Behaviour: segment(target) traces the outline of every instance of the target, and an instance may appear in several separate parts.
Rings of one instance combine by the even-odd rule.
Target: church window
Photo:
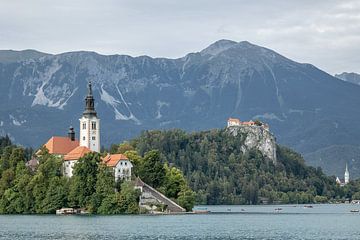
[[[82,129],[86,129],[86,123],[83,123],[82,125]]]
[[[83,140],[85,141],[85,136],[83,136]]]
[[[125,162],[125,167],[127,164],[127,162]]]
[[[92,122],[92,130],[96,130],[96,122]]]
[[[96,139],[95,136],[92,136],[92,140],[95,140]]]

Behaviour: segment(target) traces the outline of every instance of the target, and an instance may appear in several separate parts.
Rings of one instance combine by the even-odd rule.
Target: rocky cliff
[[[276,156],[276,140],[273,134],[269,131],[260,126],[233,126],[226,128],[233,136],[237,136],[239,134],[245,136],[244,145],[240,146],[243,153],[247,152],[251,149],[255,149],[259,150],[262,154],[271,160],[275,165],[277,161]]]

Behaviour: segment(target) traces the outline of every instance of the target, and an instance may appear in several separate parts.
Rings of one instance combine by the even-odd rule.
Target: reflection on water
[[[71,216],[37,215],[18,216],[14,215],[0,215],[0,239],[92,239],[96,240],[105,239],[360,239],[360,214],[349,212],[353,209],[360,209],[360,205],[313,205],[313,208],[307,208],[302,205],[283,205],[281,206],[201,206],[201,209],[211,210],[212,214],[155,216]]]

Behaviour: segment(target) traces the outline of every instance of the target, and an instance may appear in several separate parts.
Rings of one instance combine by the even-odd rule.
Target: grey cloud
[[[105,54],[113,54],[148,55],[156,57],[180,57],[189,52],[199,51],[216,40],[225,38],[237,41],[246,40],[275,50],[284,55],[297,61],[311,63],[331,73],[346,71],[360,72],[360,1],[345,0],[297,1],[260,0],[256,1],[214,0],[137,0],[119,1],[115,0],[91,1],[82,0],[74,1],[67,0],[59,1],[34,0],[30,1],[4,0],[0,2],[0,49],[26,49],[31,48],[46,52],[55,53],[76,50],[90,50]]]

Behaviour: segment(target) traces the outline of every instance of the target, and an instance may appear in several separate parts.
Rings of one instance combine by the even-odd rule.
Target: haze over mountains
[[[360,160],[358,156],[360,137],[360,109],[357,105],[360,101],[360,87],[332,76],[310,64],[297,63],[271,50],[246,42],[235,42],[227,40],[220,40],[199,52],[189,54],[178,59],[153,58],[146,56],[134,57],[122,55],[103,56],[93,52],[72,52],[55,55],[45,54],[33,51],[0,51],[0,130],[2,134],[9,133],[16,142],[28,146],[37,147],[53,135],[65,135],[69,125],[73,125],[78,132],[79,118],[83,110],[87,81],[93,81],[96,108],[101,119],[102,135],[102,144],[107,145],[134,137],[142,130],[164,128],[181,128],[189,131],[224,127],[228,117],[236,117],[243,120],[258,119],[269,123],[280,144],[287,145],[304,154],[310,163],[321,166],[328,173],[343,176],[345,161],[349,163],[352,176],[360,176]],[[351,156],[334,151],[334,155],[328,156],[329,149],[343,149],[344,145],[348,149],[354,150]]]

